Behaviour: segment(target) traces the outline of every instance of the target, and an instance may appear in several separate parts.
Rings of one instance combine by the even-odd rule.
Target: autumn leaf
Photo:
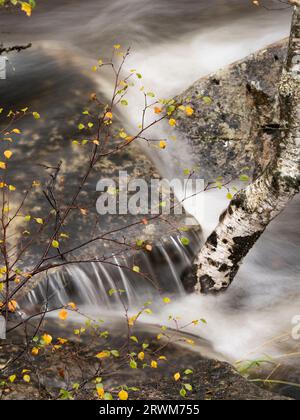
[[[186,115],[188,116],[192,116],[194,113],[194,112],[193,108],[192,108],[188,106],[188,107],[185,108]]]
[[[110,352],[108,351],[103,351],[99,353],[96,356],[96,358],[100,359],[104,359],[110,357]]]
[[[137,316],[134,316],[128,319],[128,325],[130,326],[134,326],[135,323],[137,319]]]
[[[7,166],[5,162],[0,162],[0,169],[4,169],[2,170],[6,169]]]
[[[100,384],[98,384],[96,388],[98,396],[99,399],[103,399],[105,392],[103,386]]]
[[[113,117],[113,116],[112,112],[107,112],[105,115],[105,119],[111,120]]]
[[[35,348],[32,348],[31,353],[33,356],[37,356],[39,353],[39,349],[37,347],[33,347]]]
[[[177,123],[175,119],[170,119],[169,121],[169,125],[173,127],[175,127]]]
[[[69,341],[67,339],[59,338],[57,340],[59,344],[63,345],[67,343]]]
[[[160,114],[162,112],[162,108],[158,107],[155,107],[154,110],[155,114]]]
[[[175,381],[179,381],[181,377],[180,373],[178,372],[179,373],[175,373],[174,376]]]
[[[44,224],[44,222],[42,218],[35,218],[36,223],[40,224],[40,225]]]
[[[159,146],[161,149],[165,149],[167,147],[167,143],[165,141],[161,141],[159,142]]]
[[[32,114],[35,120],[36,119],[37,120],[41,118],[40,114],[37,112],[33,112]]]
[[[163,302],[167,304],[171,303],[171,299],[167,297],[166,296],[163,300]]]
[[[64,309],[62,309],[59,313],[59,318],[63,321],[65,321],[66,320],[68,316],[68,312]]]
[[[55,248],[59,248],[59,242],[57,240],[53,240],[52,243],[52,247]]]
[[[22,12],[23,10],[29,18],[30,17],[32,13],[32,7],[29,3],[25,2],[22,2],[21,5]]]
[[[69,302],[67,306],[73,310],[75,310],[73,311],[77,310],[77,307],[75,303],[73,302]]]
[[[118,396],[119,400],[123,400],[124,401],[128,400],[129,396],[128,393],[124,390],[123,390],[119,392]]]
[[[140,267],[136,266],[134,266],[132,270],[133,272],[140,273]]]
[[[47,334],[45,334],[41,337],[42,339],[45,344],[45,345],[49,345],[51,344],[53,339],[51,335]]]
[[[14,383],[14,382],[16,379],[16,375],[15,374],[10,376],[9,376],[8,380],[9,378],[9,382]]]
[[[158,363],[155,361],[151,361],[151,368],[156,369],[158,368]]]
[[[138,359],[141,361],[143,361],[145,358],[145,353],[144,352],[140,352],[138,355]]]
[[[11,300],[8,304],[8,310],[13,313],[16,311],[17,307],[17,302],[15,300]]]
[[[23,377],[24,382],[29,383],[31,380],[30,376],[27,374],[26,373]]]

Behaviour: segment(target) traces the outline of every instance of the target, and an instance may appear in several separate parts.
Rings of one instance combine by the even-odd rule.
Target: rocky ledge
[[[209,76],[202,78],[196,82],[187,90],[176,98],[179,103],[190,104],[195,111],[192,117],[186,117],[183,112],[178,113],[178,128],[189,140],[197,157],[202,174],[207,179],[214,179],[220,176],[234,177],[240,174],[244,167],[250,167],[254,176],[260,173],[265,167],[273,156],[279,126],[277,92],[277,87],[281,74],[287,48],[287,41],[282,41],[266,48]]]

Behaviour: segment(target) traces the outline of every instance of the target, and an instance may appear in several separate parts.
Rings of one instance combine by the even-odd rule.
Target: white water
[[[180,1],[113,0],[109,2],[86,1],[84,7],[76,2],[61,1],[59,11],[54,8],[44,17],[38,14],[29,28],[20,25],[19,32],[30,39],[33,33],[43,48],[55,59],[62,63],[84,69],[84,77],[93,78],[108,97],[112,87],[110,78],[93,75],[89,72],[92,62],[100,56],[105,55],[112,44],[119,41],[123,46],[132,45],[134,50],[127,68],[135,68],[143,74],[143,85],[161,97],[171,97],[185,89],[196,79],[286,36],[289,30],[289,12],[255,11],[248,1],[200,1],[196,0]],[[153,317],[153,322],[166,324],[169,313],[180,316],[183,323],[199,318],[206,318],[208,325],[191,331],[209,339],[217,350],[231,361],[242,358],[252,350],[259,348],[254,355],[259,355],[265,352],[280,352],[280,347],[275,343],[266,347],[260,347],[267,341],[286,332],[290,337],[292,317],[300,313],[298,305],[300,292],[299,273],[300,226],[299,221],[299,199],[296,199],[281,217],[271,225],[267,232],[247,258],[234,284],[226,294],[216,297],[183,296]],[[150,153],[162,175],[168,178],[178,177],[178,161],[181,168],[194,166],[193,157],[186,138],[180,137],[165,150],[157,154],[152,149]],[[223,192],[200,195],[201,202],[198,207],[202,210],[193,214],[204,228],[206,235],[214,228],[221,211],[227,205]],[[124,125],[129,131],[137,126],[142,105],[142,94],[129,95],[129,107],[123,115]],[[169,137],[169,128],[164,126],[154,133],[160,137]],[[31,68],[30,62],[24,71],[30,72]],[[295,343],[290,340],[287,345],[292,348]],[[47,68],[44,77],[56,76],[47,74]],[[18,68],[18,58],[14,67]]]

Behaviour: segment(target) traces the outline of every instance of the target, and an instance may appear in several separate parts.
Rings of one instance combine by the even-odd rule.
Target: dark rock
[[[190,141],[197,156],[201,172],[206,179],[213,180],[219,176],[234,177],[240,174],[244,167],[251,167],[254,176],[262,172],[272,157],[276,147],[276,137],[280,128],[278,115],[277,86],[282,71],[282,67],[286,54],[286,40],[273,45],[223,69],[212,75],[202,78],[196,82],[186,91],[175,99],[185,105],[189,104],[195,111],[192,117],[187,117],[183,111],[177,112],[178,128]]]

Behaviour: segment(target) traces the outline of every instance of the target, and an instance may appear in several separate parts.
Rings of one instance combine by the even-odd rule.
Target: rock
[[[221,70],[216,73],[200,79],[175,100],[185,105],[189,104],[195,111],[192,117],[187,116],[181,111],[177,113],[178,128],[190,141],[197,156],[202,175],[209,180],[214,180],[217,176],[234,177],[240,174],[244,167],[251,167],[254,176],[262,172],[272,157],[276,143],[275,139],[278,129],[277,84],[280,78],[287,47],[286,41],[282,41],[252,55]]]
[[[259,387],[242,377],[227,363],[206,359],[202,359],[195,367],[190,383],[194,389],[188,398],[195,401],[200,400],[288,400],[288,398],[275,394]],[[178,394],[178,388],[171,379],[164,379],[157,382],[151,382],[147,385],[143,384],[142,393],[139,399],[156,400],[176,400],[181,398]]]

